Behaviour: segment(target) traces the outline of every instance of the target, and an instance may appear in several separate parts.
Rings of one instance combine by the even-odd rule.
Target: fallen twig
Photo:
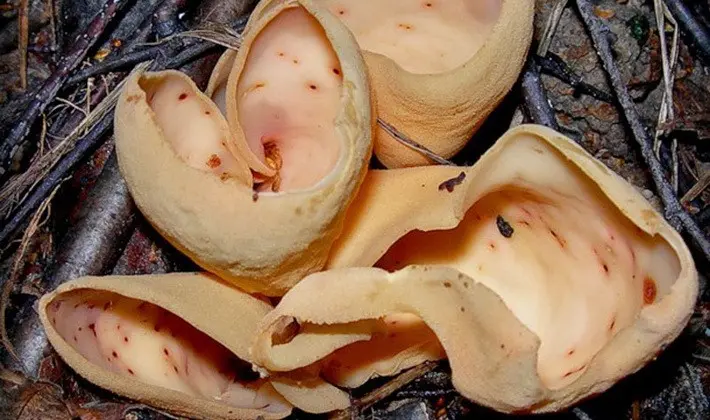
[[[22,226],[26,219],[44,200],[49,194],[81,161],[87,154],[97,149],[105,133],[111,128],[113,121],[113,113],[109,112],[103,116],[97,124],[92,127],[91,131],[81,138],[67,154],[62,157],[46,176],[42,178],[39,184],[20,207],[16,209],[0,231],[0,244],[7,244],[12,235]]]
[[[29,103],[20,120],[0,146],[0,175],[4,174],[8,169],[17,148],[25,139],[36,119],[45,109],[49,103],[54,98],[68,76],[69,72],[76,68],[113,18],[129,1],[125,0],[107,0],[101,12],[91,21],[84,33],[77,38],[70,49],[59,63],[56,70],[44,83],[33,96],[33,100]]]
[[[454,163],[438,155],[429,149],[417,142],[409,138],[399,131],[393,126],[379,118],[378,117],[377,122],[385,131],[402,144],[420,153],[439,164],[446,165],[455,165]]]
[[[131,7],[127,12],[111,35],[100,47],[94,57],[99,56],[102,61],[117,54],[120,51],[137,43],[146,41],[148,33],[142,33],[140,29],[146,25],[149,29],[152,24],[151,15],[157,11],[163,0],[142,0],[136,2],[135,6]],[[137,35],[140,31],[142,36]]]
[[[160,7],[153,16],[153,25],[156,35],[160,39],[165,38],[182,31],[184,29],[180,23],[178,16],[180,11],[186,6],[188,0],[164,0]]]
[[[19,71],[21,88],[24,91],[27,87],[27,52],[29,36],[29,21],[28,16],[29,0],[20,0],[18,7],[18,15],[19,29],[18,40],[19,42],[18,49],[20,53],[20,67]]]
[[[541,81],[539,71],[537,65],[532,57],[528,57],[526,65],[523,72],[521,86],[526,113],[531,121],[537,124],[543,125],[558,130],[559,126],[556,119],[554,111],[548,100],[547,95]]]
[[[57,247],[58,251],[53,271],[46,286],[46,290],[52,290],[60,284],[83,275],[93,274],[98,275],[108,270],[117,259],[134,226],[134,204],[119,171],[114,152],[104,166],[102,172],[83,205],[76,223]],[[17,355],[21,358],[21,365],[28,376],[36,378],[39,366],[44,354],[46,340],[36,316],[29,315],[14,334]],[[5,360],[8,366],[18,365],[15,360]],[[32,314],[27,309],[25,313]]]
[[[577,74],[557,55],[549,51],[546,56],[535,55],[535,60],[540,67],[541,71],[546,74],[551,75],[568,84],[578,93],[586,94],[598,100],[610,103],[614,102],[613,96],[585,82],[582,77]]]
[[[710,65],[710,28],[701,23],[682,0],[665,0],[667,6],[671,13],[677,20],[682,31],[688,39],[690,44],[694,45],[698,52],[700,57],[706,64]]]
[[[7,333],[5,316],[9,299],[12,292],[20,277],[20,274],[25,261],[25,256],[28,248],[33,237],[42,224],[41,220],[47,211],[52,200],[59,188],[59,184],[42,203],[33,216],[28,228],[24,232],[20,247],[15,257],[10,275],[3,285],[0,297],[0,343],[16,361],[21,364],[22,362],[10,340]]]
[[[139,50],[129,52],[112,60],[107,60],[85,69],[79,71],[66,81],[68,85],[78,84],[89,78],[115,71],[132,67],[139,63],[144,62],[156,57],[163,57],[167,59],[165,68],[175,68],[184,65],[186,61],[193,60],[206,52],[216,48],[214,44],[222,45],[228,48],[236,48],[238,34],[242,32],[246,24],[247,18],[241,18],[235,23],[232,34],[226,33],[214,35],[214,31],[210,33],[203,30],[190,31],[184,34],[176,34],[158,43]]]
[[[653,142],[643,125],[619,70],[614,61],[613,54],[609,40],[606,35],[607,31],[594,13],[593,8],[589,0],[576,0],[578,10],[592,38],[622,110],[624,116],[631,129],[634,138],[640,149],[642,157],[648,166],[658,193],[663,203],[666,218],[671,225],[678,230],[684,229],[707,260],[710,261],[710,242],[694,220],[681,206],[673,191],[672,187],[665,178],[664,170],[653,152]]]
[[[546,23],[546,25],[537,50],[537,55],[544,57],[548,52],[550,46],[563,12],[567,5],[568,0],[556,0],[556,3],[553,7],[551,14]]]
[[[361,398],[353,402],[351,406],[346,409],[334,413],[328,418],[331,420],[344,420],[353,418],[353,416],[370,407],[376,403],[386,398],[401,388],[434,369],[438,364],[435,362],[426,362],[417,366],[402,373],[389,382],[370,392]]]

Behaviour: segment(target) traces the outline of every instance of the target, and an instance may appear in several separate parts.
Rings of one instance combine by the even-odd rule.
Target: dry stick
[[[698,51],[701,59],[707,64],[710,64],[710,29],[700,22],[690,9],[686,6],[682,0],[666,0],[666,4],[672,15],[677,19],[682,30],[690,40]]]
[[[188,61],[193,60],[200,55],[217,47],[202,39],[179,36],[169,38],[160,43],[138,50],[129,52],[119,57],[96,64],[91,67],[81,70],[67,80],[67,85],[71,85],[83,82],[88,78],[131,67],[139,63],[147,61],[157,56],[174,57],[174,59],[169,60],[165,68],[176,68]],[[235,31],[240,32],[244,29],[247,19],[243,18],[237,20],[234,27]],[[176,54],[185,56],[178,61]],[[177,65],[174,63],[182,63]]]
[[[43,202],[33,216],[28,228],[23,235],[22,242],[20,248],[16,254],[13,264],[10,276],[3,285],[0,297],[0,342],[6,349],[16,362],[21,363],[21,359],[18,355],[7,334],[5,313],[7,309],[7,305],[14,288],[20,278],[20,274],[24,264],[24,258],[31,241],[33,237],[42,224],[40,220],[48,209],[53,198],[59,189],[60,183]]]
[[[576,92],[588,95],[598,100],[609,103],[613,103],[614,99],[612,95],[597,88],[585,82],[582,77],[577,74],[556,54],[549,52],[543,57],[536,55],[535,60],[539,66],[541,72],[552,76],[570,85]]]
[[[680,205],[671,186],[665,178],[664,171],[653,151],[653,142],[642,123],[619,70],[614,61],[612,50],[604,28],[598,17],[594,14],[592,6],[588,0],[576,0],[578,10],[592,38],[618,100],[625,118],[631,129],[634,138],[639,146],[642,156],[649,168],[651,175],[664,206],[666,219],[676,229],[685,228],[686,233],[690,235],[698,249],[702,252],[706,260],[710,261],[710,242],[694,220]]]
[[[178,17],[179,12],[187,6],[187,0],[164,0],[160,8],[153,16],[153,25],[156,36],[160,39],[168,37],[175,33],[180,32],[184,29],[180,23]]]
[[[113,113],[106,113],[96,125],[94,125],[87,135],[80,139],[76,144],[41,181],[37,187],[23,203],[12,215],[0,231],[0,244],[6,244],[11,237],[24,222],[31,212],[35,210],[48,195],[81,161],[86,155],[95,150],[99,146],[104,134],[111,128],[113,121]]]
[[[98,49],[98,55],[103,55],[103,59],[114,56],[120,51],[137,42],[143,42],[147,39],[147,35],[141,40],[139,40],[137,34],[141,32],[140,28],[145,25],[150,29],[152,19],[150,17],[157,10],[160,5],[162,0],[141,0],[136,2],[135,6],[131,7],[120,20],[120,23],[112,33]],[[117,48],[113,43],[117,41],[121,42],[121,46]]]
[[[116,156],[112,153],[96,183],[82,207],[76,224],[59,245],[55,265],[56,269],[51,273],[46,289],[51,290],[66,281],[88,274],[100,275],[120,256],[121,246],[113,246],[128,238],[135,221],[134,204],[119,171]],[[43,330],[37,316],[28,311],[28,313],[15,332],[14,337],[17,344],[16,352],[22,361],[4,360],[8,366],[23,370],[30,377],[36,378],[46,345],[46,339],[43,334]]]
[[[115,14],[128,4],[130,0],[107,0],[102,10],[90,23],[85,32],[76,39],[70,50],[59,63],[55,71],[38,90],[22,115],[19,122],[10,132],[8,136],[0,146],[0,175],[7,171],[17,148],[25,139],[38,116],[43,112],[51,100],[55,98],[68,76],[69,72],[76,68],[113,18]]]
[[[456,166],[454,163],[440,156],[419,143],[409,138],[399,131],[393,126],[379,118],[378,117],[377,122],[385,131],[402,144],[424,155],[439,164]]]
[[[675,72],[678,56],[678,26],[677,22],[669,12],[663,0],[654,0],[654,12],[656,16],[657,29],[659,33],[661,50],[664,90],[662,100],[657,120],[657,124],[653,141],[653,146],[656,157],[660,159],[661,138],[664,134],[670,121],[674,120],[674,112],[673,89],[675,82]],[[672,164],[671,183],[675,196],[678,192],[678,143],[676,138],[673,138],[671,144],[671,158]],[[674,29],[673,42],[669,59],[669,55],[665,33],[665,29],[666,19],[672,23]]]
[[[29,25],[28,16],[29,0],[21,0],[19,5],[18,14],[18,25],[19,31],[18,40],[19,44],[18,47],[20,55],[20,81],[22,90],[27,89],[27,53],[29,34]]]
[[[398,390],[420,377],[433,370],[437,366],[437,362],[426,362],[402,373],[389,382],[370,392],[361,398],[353,402],[351,406],[343,410],[334,413],[328,418],[331,420],[348,420],[359,413],[391,395]]]
[[[541,80],[537,65],[532,57],[528,57],[522,78],[521,87],[527,115],[532,122],[558,130],[559,128],[554,111],[549,101]]]
[[[569,0],[558,0],[554,6],[550,16],[546,23],[546,25],[537,50],[537,55],[544,57],[546,56],[550,46],[563,12]]]

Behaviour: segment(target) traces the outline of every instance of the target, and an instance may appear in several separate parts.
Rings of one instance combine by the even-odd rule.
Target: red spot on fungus
[[[173,370],[174,368],[175,373],[178,373],[178,368],[177,367],[173,365]]]
[[[334,74],[339,75],[340,75],[340,70],[336,68],[332,68],[334,69],[332,70]]]
[[[126,336],[124,336],[124,342],[128,343],[129,342],[129,338]]]
[[[398,27],[405,30],[411,30],[412,28],[413,27],[409,24],[398,24]]]
[[[425,7],[430,8],[434,5],[430,2],[426,2],[425,5]]]
[[[645,277],[643,284],[643,294],[644,304],[648,305],[654,303],[657,293],[657,287],[655,281],[649,277]]]
[[[207,162],[207,166],[211,168],[215,168],[221,165],[221,160],[218,155],[214,154],[212,154]]]
[[[95,337],[96,337],[95,324],[93,323],[91,324],[89,324],[88,327],[92,332]]]
[[[163,351],[166,356],[169,356],[169,352],[167,348],[164,348]]]
[[[74,342],[78,342],[77,336],[75,334],[73,337]]]
[[[315,91],[316,89],[317,91],[317,86],[314,84],[310,84],[309,87],[310,89]]]
[[[608,274],[609,272],[609,268],[607,264],[605,262],[603,265],[603,270],[606,271],[604,272]]]
[[[501,344],[500,347],[501,349],[505,349],[505,344]]]
[[[609,331],[612,331],[614,329],[616,320],[616,317],[614,317],[611,322],[609,327]]]
[[[518,222],[528,227],[530,227],[531,226],[529,222],[525,220],[521,220],[523,221]]]
[[[495,250],[496,248],[496,247],[495,243],[492,242],[490,243],[489,244],[490,249]]]
[[[464,307],[460,307],[460,309],[462,313],[465,312],[465,308]]]
[[[444,287],[449,288],[453,287],[451,286],[453,285],[449,282],[445,282],[443,283]]]
[[[109,310],[107,309],[111,307],[111,302],[108,302],[104,304],[103,309],[104,311]]]
[[[283,57],[286,55],[282,52],[278,52],[277,54],[279,57]]]
[[[179,100],[184,100],[186,99],[188,95],[185,93],[183,93],[179,95]]]
[[[78,327],[78,331],[80,332],[84,329],[82,327]]]
[[[133,370],[129,368],[128,371],[129,374],[134,375],[134,371]]]
[[[572,356],[575,352],[576,350],[574,349],[570,349],[572,350],[569,350],[567,354],[568,356]]]
[[[569,377],[569,376],[582,370],[587,366],[583,366],[575,370],[569,372],[564,375],[563,374],[563,378]]]
[[[293,63],[296,64],[300,63],[299,62],[299,60],[297,59],[293,59]]]
[[[342,9],[337,12],[337,13],[342,16],[343,15],[345,14],[345,10],[342,10]]]
[[[209,111],[205,111],[205,115],[211,115],[211,112]]]
[[[565,248],[566,247],[566,243],[553,229],[549,229],[550,232],[555,239],[557,241],[561,248]]]
[[[112,355],[114,358],[118,358],[118,355],[116,351],[112,351]]]

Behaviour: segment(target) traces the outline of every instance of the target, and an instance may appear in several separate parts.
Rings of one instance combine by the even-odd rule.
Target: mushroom
[[[384,2],[377,0],[317,0],[346,24],[355,36],[362,50],[371,75],[373,94],[377,100],[377,116],[404,134],[442,157],[449,158],[461,150],[484,121],[510,90],[518,78],[533,36],[534,0],[404,0]],[[377,127],[374,152],[387,169],[432,164],[428,158],[397,141],[387,130]]]
[[[324,361],[338,353],[370,351],[372,360],[382,353],[369,340],[385,318],[395,316],[416,317],[437,336],[451,365],[453,385],[464,397],[499,411],[540,413],[560,410],[604,390],[645,365],[678,336],[691,316],[698,291],[698,276],[691,254],[681,236],[661,217],[636,189],[569,139],[543,126],[524,125],[508,131],[473,167],[423,167],[371,172],[348,216],[348,224],[324,271],[310,275],[286,294],[274,310],[261,321],[251,352],[257,366],[276,373],[303,368],[324,369]],[[300,326],[287,343],[274,341],[286,318]],[[316,328],[319,334],[301,335]]]
[[[364,178],[372,148],[373,114],[365,65],[353,36],[339,20],[309,1],[264,1],[261,12],[252,14],[239,52],[226,52],[215,69],[206,93],[201,92],[190,78],[178,71],[136,72],[128,78],[117,103],[115,121],[116,147],[120,170],[139,209],[162,236],[206,270],[250,292],[277,297],[309,273],[322,269],[334,239],[340,234],[342,218]]]
[[[208,274],[197,273],[163,275],[83,277],[65,284],[40,299],[40,318],[51,344],[66,363],[80,375],[92,383],[121,395],[180,415],[222,419],[255,418],[259,416],[268,419],[284,418],[290,414],[293,405],[309,408],[314,398],[329,397],[321,405],[323,411],[346,407],[350,402],[343,392],[324,382],[312,383],[297,394],[289,390],[292,379],[287,376],[263,379],[252,369],[248,349],[258,321],[272,309],[271,305],[225,284]],[[311,389],[319,391],[313,395]]]

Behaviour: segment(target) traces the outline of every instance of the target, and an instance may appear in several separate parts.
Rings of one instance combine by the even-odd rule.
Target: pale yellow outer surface
[[[348,218],[349,226],[330,260],[329,270],[311,275],[294,287],[262,321],[251,353],[256,364],[272,371],[287,371],[317,363],[335,350],[370,337],[360,328],[351,328],[394,313],[409,313],[419,316],[434,331],[445,350],[451,365],[453,385],[466,398],[503,412],[549,412],[562,409],[582,399],[606,390],[622,378],[640,369],[679,335],[692,314],[698,292],[698,276],[692,256],[682,238],[633,187],[566,137],[545,127],[526,125],[510,131],[471,168],[437,167],[372,172]],[[544,386],[537,371],[539,338],[521,323],[500,297],[487,286],[453,268],[428,266],[411,266],[392,273],[371,266],[402,236],[416,228],[422,231],[453,228],[462,220],[465,213],[481,196],[511,182],[510,170],[505,180],[493,170],[498,165],[515,164],[497,159],[507,147],[529,138],[554,148],[564,159],[592,181],[621,214],[648,235],[660,237],[674,253],[680,267],[676,278],[652,303],[640,309],[634,322],[613,335],[592,359],[582,374],[570,384],[553,390]],[[287,344],[272,345],[271,336],[281,317],[293,317],[306,329],[320,324],[321,334],[303,338],[300,334]],[[462,171],[468,176],[451,193],[435,188],[443,181],[458,176]],[[410,199],[392,200],[393,193]]]
[[[376,99],[378,117],[390,124],[411,139],[423,145],[438,155],[447,158],[451,157],[463,148],[484,121],[502,100],[517,80],[524,64],[533,34],[534,0],[502,0],[499,19],[485,43],[469,61],[452,71],[434,74],[417,74],[409,73],[385,56],[365,51],[364,56],[371,75],[373,93]],[[418,166],[432,163],[428,158],[402,144],[378,126],[375,137],[375,155],[388,168]]]
[[[367,73],[363,59],[351,34],[335,17],[319,9],[309,1],[263,1],[260,7],[263,13],[253,13],[242,47],[235,58],[236,62],[244,59],[260,30],[284,8],[301,5],[321,24],[340,61],[343,78],[341,108],[335,123],[336,137],[342,144],[342,154],[333,171],[314,188],[296,192],[273,194],[260,194],[255,201],[251,183],[235,178],[221,180],[219,176],[189,166],[175,154],[158,124],[139,83],[163,77],[166,73],[137,73],[130,76],[117,103],[115,118],[116,149],[121,172],[139,209],[162,236],[203,268],[248,291],[273,296],[280,296],[305,276],[322,268],[332,244],[340,232],[344,215],[365,175],[372,149],[372,134],[374,122]],[[241,129],[231,126],[235,150],[245,143]],[[250,162],[246,155],[236,158]]]

